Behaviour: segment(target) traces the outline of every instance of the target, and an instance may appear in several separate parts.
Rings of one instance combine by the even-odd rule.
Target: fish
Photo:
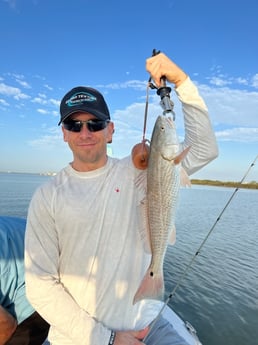
[[[133,303],[134,304],[143,299],[154,299],[163,300],[164,292],[163,263],[166,250],[169,243],[174,244],[176,236],[175,225],[175,220],[180,188],[181,185],[189,185],[190,181],[185,171],[181,173],[182,168],[181,163],[189,151],[190,147],[180,152],[180,148],[175,123],[172,118],[164,115],[159,115],[156,120],[151,137],[147,173],[147,190],[145,203],[147,207],[147,219],[151,251],[151,259],[149,267],[139,287],[134,296]],[[182,181],[181,176],[184,176]]]

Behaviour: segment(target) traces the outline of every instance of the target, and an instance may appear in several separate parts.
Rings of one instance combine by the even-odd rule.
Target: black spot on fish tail
[[[154,275],[154,274],[151,270],[150,275],[152,278]]]

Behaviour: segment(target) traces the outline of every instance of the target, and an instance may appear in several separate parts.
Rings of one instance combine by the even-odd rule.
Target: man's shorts
[[[151,328],[149,333],[144,341],[145,344],[148,345],[189,345],[177,332],[170,322],[169,323],[166,319],[161,316],[157,321],[154,321],[154,326],[150,325],[150,329]]]

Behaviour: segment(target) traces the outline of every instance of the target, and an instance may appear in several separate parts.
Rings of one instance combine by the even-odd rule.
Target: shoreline
[[[211,180],[207,180],[191,179],[191,183],[194,185],[203,185],[208,186],[225,187],[235,188],[254,189],[258,189],[258,182],[252,181],[254,182],[243,182],[243,183],[231,181],[227,181]]]

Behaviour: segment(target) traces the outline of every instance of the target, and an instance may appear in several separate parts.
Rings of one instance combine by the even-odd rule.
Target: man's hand
[[[186,79],[187,78],[187,74],[179,67],[164,54],[160,53],[156,55],[147,59],[146,62],[146,69],[150,74],[154,82],[158,88],[161,86],[161,77],[165,76],[167,80],[175,85],[176,88],[182,84]]]
[[[14,332],[17,326],[17,322],[16,319],[1,306],[0,307],[0,345],[4,345]]]
[[[143,345],[143,343],[141,341],[147,334],[149,330],[148,326],[144,329],[139,331],[117,331],[116,333],[114,345]]]

